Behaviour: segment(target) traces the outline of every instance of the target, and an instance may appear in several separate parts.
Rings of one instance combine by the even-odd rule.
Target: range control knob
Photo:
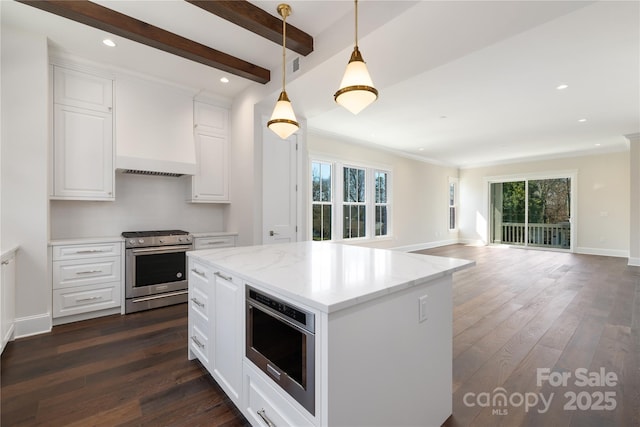
[[[132,246],[133,245],[137,242],[133,239],[130,239],[129,242]]]
[[[143,244],[144,243],[144,239],[140,239],[139,238],[138,243]]]
[[[163,239],[159,239],[159,243],[164,243],[164,240]]]
[[[179,237],[178,240],[180,242],[184,241],[184,238],[183,237]]]

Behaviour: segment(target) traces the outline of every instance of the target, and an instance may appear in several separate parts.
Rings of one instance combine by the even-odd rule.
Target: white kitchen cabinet
[[[16,250],[14,249],[2,255],[0,263],[0,322],[1,342],[0,353],[3,351],[7,343],[12,339],[15,325],[15,283],[16,261]]]
[[[273,425],[278,426],[294,426],[298,427],[311,426],[315,424],[305,416],[290,403],[282,392],[275,389],[264,377],[263,373],[255,369],[251,363],[245,361],[243,374],[244,376],[244,388],[245,402],[244,413],[247,417],[252,425],[259,426],[269,426]]]
[[[113,105],[113,80],[83,72],[60,67],[58,66],[53,66],[54,94],[54,103],[86,109],[111,113]]]
[[[53,146],[53,174],[52,199],[91,200],[114,200],[114,153],[112,103],[112,80],[54,66]]]
[[[229,123],[228,117],[229,115],[228,109],[218,106],[199,101],[194,101],[194,126],[197,130],[208,133],[228,135],[229,131],[228,129]]]
[[[54,324],[59,324],[122,312],[123,281],[124,277],[123,271],[122,248],[123,244],[120,240],[112,242],[89,242],[78,244],[53,244],[51,253],[52,291],[53,298],[52,305],[52,313]]]
[[[244,293],[244,288],[240,279],[218,269],[190,260],[189,265],[189,359],[198,358],[235,404],[239,406],[242,387],[242,351],[243,347],[242,316]]]
[[[196,155],[196,173],[192,178],[192,202],[221,203],[229,203],[229,142],[228,109],[199,102],[194,102],[194,136]]]
[[[213,286],[212,283],[213,279],[212,274],[208,269],[196,263],[190,266],[189,279],[189,318],[188,322],[189,338],[189,360],[197,357],[206,368],[210,369],[211,339],[213,333],[212,320]]]

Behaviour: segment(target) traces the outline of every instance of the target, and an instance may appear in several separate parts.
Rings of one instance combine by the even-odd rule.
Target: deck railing
[[[525,245],[525,238],[528,245],[534,246],[570,249],[570,223],[544,224],[537,224],[511,223],[502,223],[502,234],[501,239],[496,239],[506,244]],[[525,226],[527,229],[525,233]]]

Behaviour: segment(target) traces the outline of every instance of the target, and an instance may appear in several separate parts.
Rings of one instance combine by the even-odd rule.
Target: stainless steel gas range
[[[181,230],[160,230],[156,231],[145,231],[123,232],[122,235],[125,239],[125,314],[184,302],[188,299],[187,251],[193,249],[193,238],[188,232]]]

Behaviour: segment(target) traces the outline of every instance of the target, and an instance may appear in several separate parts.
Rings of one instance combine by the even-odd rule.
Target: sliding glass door
[[[571,249],[571,177],[565,177],[547,179],[527,179],[503,182],[495,182],[490,184],[490,208],[491,212],[490,243],[516,245],[546,248]]]

